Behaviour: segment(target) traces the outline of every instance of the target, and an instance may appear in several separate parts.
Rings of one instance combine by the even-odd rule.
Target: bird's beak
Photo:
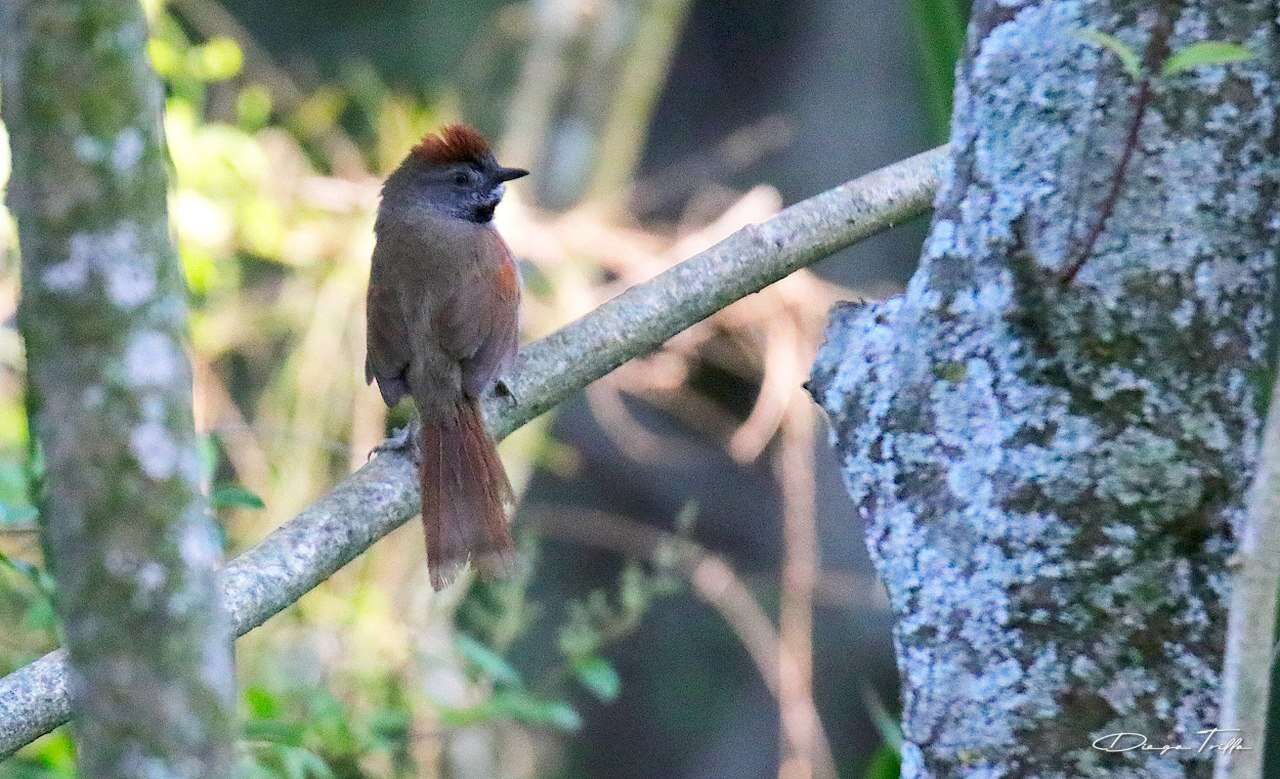
[[[506,182],[518,179],[529,175],[529,171],[517,168],[509,168],[501,167],[497,169],[495,177],[497,182]]]

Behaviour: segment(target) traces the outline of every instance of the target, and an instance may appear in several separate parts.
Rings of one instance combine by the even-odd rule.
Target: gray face
[[[408,180],[402,183],[410,192],[410,196],[424,199],[432,208],[457,218],[479,223],[486,223],[492,220],[495,210],[505,191],[505,182],[527,175],[527,171],[499,166],[490,158],[479,163],[457,163],[441,166],[415,166],[409,173]]]

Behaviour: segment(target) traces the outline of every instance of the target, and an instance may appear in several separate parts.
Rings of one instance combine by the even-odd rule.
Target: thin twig
[[[812,408],[797,382],[781,425],[781,440],[775,469],[783,499],[783,557],[779,620],[780,648],[780,689],[781,727],[791,748],[784,751],[778,779],[834,779],[837,775],[828,750],[818,749],[819,735],[823,732],[813,695],[813,627],[814,593],[819,565],[816,516],[815,453],[816,441]]]
[[[1087,233],[1078,254],[1061,278],[1062,285],[1066,286],[1072,283],[1083,266],[1091,256],[1108,220],[1116,205],[1126,179],[1127,169],[1137,147],[1141,126],[1150,100],[1151,90],[1150,76],[1144,76],[1140,82],[1134,100],[1133,116],[1130,123],[1123,148],[1108,190],[1100,206],[1098,216]]]
[[[590,314],[526,348],[508,385],[515,397],[487,398],[486,413],[491,431],[502,438],[633,357],[648,353],[667,339],[730,304],[828,255],[927,211],[947,160],[946,148],[938,148],[900,162],[792,206],[766,222],[745,228],[717,245],[606,302]],[[418,512],[419,496],[413,465],[406,457],[385,452],[343,480],[322,498],[225,566],[222,572],[222,598],[238,635],[243,635],[289,605]],[[65,655],[59,649],[0,680],[0,760],[67,720],[70,712],[66,688]]]
[[[1151,102],[1153,86],[1153,75],[1167,56],[1169,38],[1172,32],[1173,16],[1169,3],[1163,2],[1157,13],[1157,18],[1143,55],[1143,71],[1133,101],[1133,112],[1119,160],[1114,172],[1107,192],[1099,208],[1098,216],[1087,233],[1078,254],[1061,277],[1061,284],[1066,287],[1072,283],[1081,269],[1091,256],[1102,233],[1117,204],[1127,178],[1128,167],[1138,147],[1142,124]]]
[[[746,651],[779,707],[780,719],[788,719],[787,706],[799,706],[799,715],[812,724],[807,734],[784,745],[789,753],[803,753],[819,768],[818,775],[835,779],[834,757],[811,695],[789,700],[787,676],[797,677],[795,657],[788,654],[778,631],[751,591],[725,560],[694,542],[658,528],[629,521],[600,512],[566,514],[558,511],[538,517],[537,528],[558,538],[672,566],[689,582],[698,597],[717,611]],[[801,734],[784,727],[783,739],[793,739]]]

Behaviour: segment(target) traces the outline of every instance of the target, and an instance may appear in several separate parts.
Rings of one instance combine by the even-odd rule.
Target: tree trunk
[[[1240,525],[1270,379],[1272,300],[1276,267],[1280,131],[1276,1],[1135,3],[1116,0],[979,0],[973,10],[967,54],[958,73],[951,170],[945,179],[920,268],[900,299],[836,310],[810,386],[830,416],[849,488],[896,617],[895,636],[903,689],[904,776],[1209,776],[1214,753],[1198,749],[1216,722],[1232,550]],[[1205,40],[1244,42],[1256,55],[1247,61],[1157,76],[1169,53]],[[1144,70],[1131,76],[1115,53],[1080,37],[1087,29],[1113,34],[1132,48]],[[1114,733],[1140,733],[1152,746],[1183,745],[1173,751],[1104,751]],[[1261,734],[1244,733],[1244,746],[1261,749]]]
[[[10,202],[19,224],[23,285],[19,319],[27,350],[31,416],[47,464],[41,510],[44,545],[55,579],[70,659],[81,776],[90,777],[225,777],[230,775],[234,688],[230,630],[214,589],[219,546],[200,488],[201,468],[192,421],[190,367],[184,349],[186,310],[183,280],[168,232],[160,85],[146,62],[147,26],[137,0],[19,0],[3,3],[4,57],[3,114],[14,147]]]

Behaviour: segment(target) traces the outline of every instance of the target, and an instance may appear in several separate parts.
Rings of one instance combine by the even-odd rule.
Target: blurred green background
[[[150,0],[152,62],[166,84],[172,223],[189,287],[196,409],[211,496],[230,556],[253,544],[351,470],[409,409],[388,413],[363,379],[363,300],[379,181],[423,134],[447,121],[468,120],[494,139],[503,163],[533,168],[499,211],[499,227],[523,261],[525,341],[545,335],[625,288],[785,205],[945,140],[954,64],[962,45],[967,4],[956,0],[740,0],[426,0]],[[438,596],[427,587],[420,529],[412,522],[237,646],[246,777],[635,777],[896,776],[895,679],[887,613],[817,416],[799,389],[832,301],[891,293],[911,274],[923,228],[917,224],[870,241],[731,308],[608,378],[503,443],[503,454],[522,495],[515,526],[526,564],[522,575],[494,585],[468,581]],[[32,502],[43,473],[27,433],[22,348],[13,318],[19,287],[15,226],[5,213],[0,230],[0,673],[11,671],[57,645],[53,584],[43,570]],[[63,728],[0,764],[0,779],[74,777],[72,742]],[[8,143],[0,143],[0,183],[8,177]]]

